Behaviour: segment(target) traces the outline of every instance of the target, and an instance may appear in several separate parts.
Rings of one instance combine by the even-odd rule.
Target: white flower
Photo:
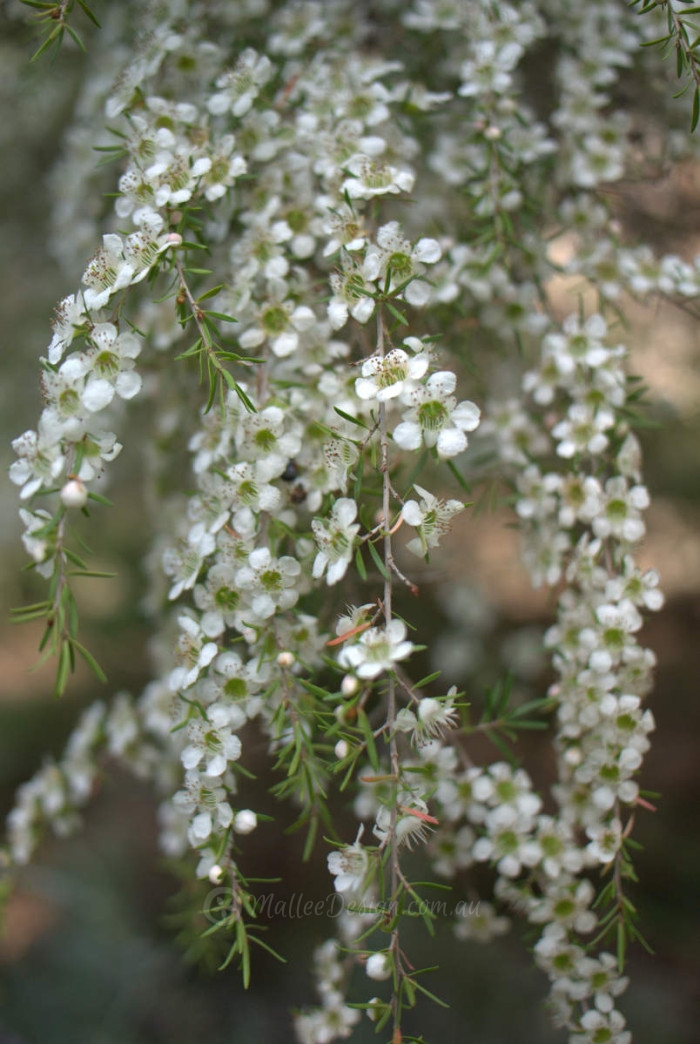
[[[431,375],[424,385],[409,388],[403,391],[401,398],[410,408],[403,416],[403,420],[393,432],[394,441],[405,450],[417,450],[423,443],[430,447],[435,445],[440,458],[451,458],[467,449],[466,431],[471,432],[477,428],[480,420],[480,409],[470,401],[457,402],[451,393],[456,385],[455,375],[449,371],[441,371]]]
[[[12,441],[12,447],[19,459],[10,466],[9,477],[14,484],[23,486],[19,497],[26,501],[45,484],[52,486],[63,472],[65,461],[59,441],[46,431],[41,419],[39,425],[39,431],[28,430]]]
[[[394,826],[395,837],[398,845],[404,845],[411,850],[415,844],[424,843],[437,820],[428,815],[428,805],[420,798],[411,794],[399,794],[398,812]],[[387,842],[392,830],[392,811],[386,804],[380,804],[377,810],[373,832],[383,845]]]
[[[169,684],[172,691],[188,688],[193,685],[199,676],[200,672],[209,665],[217,654],[218,650],[216,643],[204,641],[205,636],[198,621],[189,616],[183,614],[178,619],[180,630],[178,645],[179,658],[184,662],[181,666],[177,667],[170,673]]]
[[[241,753],[241,743],[238,737],[232,733],[228,725],[220,723],[226,720],[226,714],[222,715],[211,707],[207,719],[195,718],[190,721],[187,727],[188,744],[182,751],[181,760],[186,770],[196,769],[204,759],[205,763],[204,771],[207,776],[216,777],[223,775],[229,762],[238,760]]]
[[[72,294],[62,300],[57,307],[52,323],[53,335],[47,351],[48,359],[53,366],[58,364],[65,350],[72,342],[76,328],[81,326],[85,318],[85,309],[82,295],[80,291],[76,296]]]
[[[345,668],[354,670],[358,677],[368,679],[376,678],[385,671],[391,670],[395,662],[405,659],[413,651],[413,642],[406,640],[406,626],[402,621],[394,619],[384,628],[373,627],[362,632],[353,644],[344,646],[339,655],[338,662]]]
[[[273,283],[271,296],[258,309],[257,320],[255,324],[245,329],[239,336],[239,344],[246,350],[257,347],[269,340],[272,352],[279,358],[287,357],[295,351],[299,344],[299,333],[310,329],[317,320],[312,309],[305,305],[297,305],[293,300],[285,298],[287,286],[280,280]]]
[[[216,828],[225,830],[232,824],[233,812],[226,799],[228,791],[222,786],[216,785],[216,779],[209,779],[195,771],[186,772],[185,787],[174,795],[173,800],[175,807],[189,814],[191,818],[188,830],[188,839],[191,845],[197,847],[205,842]]]
[[[349,498],[340,498],[333,505],[330,517],[326,520],[316,519],[312,520],[312,530],[320,550],[315,557],[312,574],[315,579],[321,578],[328,565],[327,582],[329,586],[335,584],[344,576],[352,557],[355,537],[360,527],[354,520],[357,514],[357,503]]]
[[[240,55],[233,70],[223,74],[215,81],[218,91],[209,98],[207,107],[213,115],[221,115],[230,111],[234,117],[240,118],[250,110],[262,87],[274,74],[274,67],[269,59],[264,55],[258,55],[253,48],[246,48]]]
[[[136,267],[125,259],[121,237],[115,234],[105,234],[103,238],[103,245],[90,260],[81,279],[87,288],[83,293],[85,308],[89,310],[103,308],[113,293],[130,285]]]
[[[375,161],[365,154],[356,154],[345,164],[345,168],[350,176],[343,182],[341,190],[351,199],[369,199],[389,193],[410,192],[415,180],[414,174],[405,169],[401,170],[381,161]]]
[[[510,920],[506,917],[497,915],[493,904],[480,899],[476,903],[476,909],[472,912],[470,903],[464,914],[459,916],[454,924],[455,935],[462,940],[472,940],[482,943],[490,942],[495,938],[506,933],[510,926]]]
[[[439,244],[435,239],[425,238],[419,240],[414,246],[402,236],[399,222],[393,221],[382,226],[377,232],[377,245],[371,244],[367,251],[363,267],[364,278],[371,281],[381,280],[382,284],[390,274],[389,292],[393,292],[409,280],[403,291],[403,296],[407,302],[415,307],[420,307],[426,304],[430,295],[429,283],[415,278],[424,272],[424,264],[435,264],[441,257],[442,252]]]
[[[642,538],[645,532],[645,526],[640,513],[649,506],[650,501],[648,492],[644,486],[636,485],[629,488],[624,478],[617,476],[607,480],[599,512],[593,520],[592,527],[595,535],[603,539],[611,536],[634,544]]]
[[[595,1009],[590,1009],[582,1015],[580,1020],[584,1033],[576,1035],[576,1039],[583,1044],[596,1044],[601,1041],[608,1041],[612,1044],[631,1044],[632,1036],[630,1032],[624,1030],[626,1023],[624,1018],[620,1012],[613,1010],[605,1014]]]
[[[558,423],[552,430],[553,437],[558,440],[557,455],[567,459],[572,457],[578,452],[587,452],[593,455],[602,453],[607,447],[609,440],[604,433],[615,425],[615,417],[614,412],[606,407],[597,408],[584,403],[575,402],[569,407],[566,418]]]
[[[301,440],[298,434],[285,430],[285,413],[279,406],[269,406],[256,413],[247,413],[241,416],[236,433],[236,446],[242,458],[256,462],[256,477],[259,482],[269,482],[274,478],[281,476],[290,460],[296,457],[301,447]]]
[[[237,570],[235,575],[236,585],[251,592],[251,603],[252,613],[261,620],[267,619],[280,610],[287,610],[297,603],[299,594],[295,587],[301,572],[301,564],[292,556],[273,557],[268,547],[255,548],[249,555],[247,564]]]
[[[418,380],[426,373],[430,361],[428,353],[422,350],[424,345],[417,338],[409,337],[403,342],[417,354],[410,355],[401,348],[392,349],[384,356],[375,355],[364,361],[361,371],[362,377],[355,380],[355,391],[359,398],[365,400],[376,399],[381,402],[399,396],[403,390],[406,382]]]
[[[329,872],[335,876],[334,887],[338,893],[360,891],[367,876],[369,868],[369,858],[367,850],[358,841],[351,845],[329,853],[327,858]]]
[[[421,498],[420,504],[412,499],[405,502],[401,514],[404,521],[419,530],[419,536],[409,541],[406,546],[409,551],[419,557],[424,557],[430,549],[439,546],[440,538],[449,531],[452,518],[464,508],[464,504],[456,499],[444,500],[438,498],[415,483],[414,488]]]
[[[86,353],[86,359],[95,378],[108,381],[113,384],[116,392],[120,397],[127,400],[133,398],[140,390],[142,383],[141,377],[134,371],[134,361],[141,352],[141,343],[136,335],[128,331],[119,334],[115,325],[111,323],[96,324],[90,334],[91,349]]]
[[[622,825],[618,819],[613,819],[609,823],[589,826],[585,830],[591,840],[587,847],[587,851],[594,860],[606,865],[614,859],[619,851],[622,843]]]
[[[344,259],[342,273],[331,273],[330,281],[333,294],[326,310],[333,330],[341,329],[347,321],[349,314],[360,323],[366,323],[374,312],[375,304],[374,296],[376,289],[366,278],[360,266]]]

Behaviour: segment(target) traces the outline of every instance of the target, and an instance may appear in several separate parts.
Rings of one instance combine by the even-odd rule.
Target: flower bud
[[[342,680],[340,690],[343,696],[349,697],[354,695],[357,691],[359,687],[359,682],[353,675],[345,675]]]
[[[80,479],[72,479],[67,482],[60,491],[60,499],[65,506],[71,508],[82,508],[87,503],[88,495],[87,489]]]
[[[367,960],[365,970],[368,977],[376,981],[380,981],[388,979],[392,973],[392,963],[389,955],[385,952],[375,952]]]
[[[245,835],[250,833],[257,827],[257,816],[251,809],[245,809],[238,812],[235,817],[233,822],[234,832],[240,834]]]

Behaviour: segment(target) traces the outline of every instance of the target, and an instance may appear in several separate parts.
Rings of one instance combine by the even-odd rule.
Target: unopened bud
[[[251,833],[257,827],[257,816],[251,809],[245,809],[238,812],[235,817],[233,822],[234,832],[243,835]]]
[[[293,653],[289,651],[281,651],[277,658],[277,662],[280,667],[289,668],[293,666],[295,662],[295,657]]]
[[[349,743],[341,738],[336,744],[334,748],[334,753],[338,760],[342,760],[347,757],[350,751]]]
[[[346,675],[342,680],[340,688],[341,694],[347,697],[353,696],[357,692],[359,685],[358,679],[351,675]]]
[[[60,493],[60,499],[65,506],[71,508],[82,508],[87,503],[88,495],[87,489],[80,479],[71,479],[63,487]]]

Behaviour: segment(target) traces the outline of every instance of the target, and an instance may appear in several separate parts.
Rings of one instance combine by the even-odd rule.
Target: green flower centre
[[[288,327],[288,316],[286,311],[280,306],[273,306],[265,310],[262,317],[262,324],[266,331],[271,334],[280,334]]]
[[[214,602],[219,608],[225,611],[230,611],[235,610],[239,602],[239,593],[227,587],[221,587],[216,592],[214,596]]]
[[[94,366],[94,371],[101,376],[111,376],[117,374],[120,368],[118,356],[114,353],[107,350],[101,352],[96,356]]]
[[[569,899],[562,899],[556,903],[553,910],[555,919],[561,920],[565,920],[571,917],[575,913],[576,907],[574,903]]]
[[[393,277],[396,281],[401,282],[410,278],[413,273],[413,267],[411,259],[408,255],[400,252],[394,252],[389,259],[389,265]]]
[[[519,845],[519,839],[517,834],[513,831],[505,831],[498,836],[498,847],[502,854],[512,854],[517,852]]]
[[[278,570],[274,569],[269,569],[261,574],[260,578],[261,586],[268,591],[279,590],[283,587],[282,580],[282,576]]]
[[[552,857],[557,856],[561,853],[563,846],[562,842],[558,837],[550,835],[540,839],[540,843],[545,857]]]
[[[240,678],[235,677],[228,680],[223,687],[224,693],[232,699],[239,699],[244,698],[247,694],[247,687],[245,681]]]
[[[624,520],[627,516],[627,505],[625,501],[620,499],[614,499],[609,502],[606,509],[606,513],[609,518],[615,520]]]
[[[60,411],[64,414],[73,414],[79,408],[80,400],[78,393],[73,389],[67,389],[59,395],[59,400]]]
[[[287,213],[286,218],[288,225],[294,233],[299,233],[306,229],[308,222],[306,213],[301,208]]]
[[[419,408],[418,413],[419,423],[424,430],[437,431],[443,428],[448,418],[448,412],[445,407],[441,402],[433,400],[422,404]]]
[[[260,450],[269,451],[274,447],[277,441],[274,433],[268,429],[262,429],[255,433],[254,440],[255,444]]]

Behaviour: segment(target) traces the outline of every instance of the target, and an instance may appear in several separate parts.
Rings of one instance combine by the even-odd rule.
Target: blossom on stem
[[[400,620],[394,619],[384,628],[372,627],[362,632],[352,644],[346,644],[339,654],[338,661],[341,666],[354,671],[359,678],[372,679],[393,668],[393,664],[404,659],[410,655],[413,649],[413,642],[406,640],[407,626]]]
[[[327,566],[326,580],[329,586],[335,584],[344,576],[352,558],[355,537],[360,527],[354,520],[357,514],[357,503],[351,498],[340,498],[334,504],[328,519],[314,519],[311,525],[319,550],[314,561],[312,575],[317,579],[324,575]]]

